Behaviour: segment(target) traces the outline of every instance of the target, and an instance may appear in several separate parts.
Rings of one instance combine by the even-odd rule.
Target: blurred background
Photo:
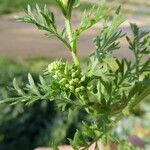
[[[24,10],[28,4],[33,5],[37,3],[41,5],[47,4],[50,9],[55,13],[59,27],[64,25],[63,19],[55,4],[55,0],[0,0],[0,100],[10,96],[14,96],[8,87],[11,87],[13,78],[15,77],[20,81],[20,85],[27,82],[27,75],[29,71],[37,81],[39,75],[42,71],[53,59],[62,57],[65,58],[70,59],[69,55],[62,44],[54,38],[50,40],[43,36],[43,33],[39,31],[31,25],[17,22],[14,18],[17,16],[24,16]],[[80,121],[83,115],[82,112],[74,114],[74,120],[67,122],[67,118],[66,114],[58,111],[52,102],[44,101],[42,102],[36,103],[29,107],[20,104],[13,106],[4,105],[0,106],[0,150],[31,150],[39,146],[50,146],[52,141],[58,144],[67,144],[66,137],[71,138],[74,134],[76,127],[80,127]],[[136,135],[141,141],[145,143],[145,149],[150,150],[150,102],[147,101],[140,104],[134,115],[123,120],[118,126],[114,132],[116,135],[123,139],[127,139],[128,135]],[[128,19],[121,27],[124,33],[130,34],[129,22],[137,23],[142,28],[150,29],[150,0],[144,0],[107,0],[107,5],[113,7],[112,11],[110,11],[110,15],[119,4],[122,4],[122,14]],[[88,31],[82,36],[78,45],[80,55],[83,63],[85,58],[93,48],[92,41],[93,37],[97,35],[102,24],[98,24]],[[79,8],[76,9],[73,15],[74,28],[80,23],[81,12],[85,9],[90,9],[93,5],[98,3],[98,0],[81,0],[81,4]],[[133,58],[127,46],[126,40],[122,39],[120,44],[122,44],[120,50],[116,51],[114,55],[121,58],[126,57],[129,59],[133,59]],[[128,127],[123,125],[128,124]]]

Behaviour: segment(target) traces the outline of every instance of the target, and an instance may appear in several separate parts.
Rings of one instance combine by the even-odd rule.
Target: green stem
[[[65,19],[66,29],[68,36],[68,37],[70,44],[72,57],[75,64],[76,65],[80,66],[78,65],[81,63],[79,63],[77,51],[76,45],[76,41],[77,40],[73,39],[72,28],[70,19],[66,18]]]
[[[57,38],[63,43],[64,43],[64,44],[69,50],[70,51],[71,51],[71,47],[69,43],[68,45],[68,42],[62,38],[59,34],[56,34]]]
[[[72,51],[72,57],[75,64],[75,65],[79,66],[79,62],[77,54]]]
[[[87,149],[93,144],[98,141],[105,135],[111,132],[119,121],[125,116],[123,113],[120,113],[115,119],[110,127],[107,128],[104,133],[101,134],[97,139],[90,143],[89,144],[88,146],[83,149],[80,150],[86,150]]]
[[[129,115],[135,106],[142,101],[143,101],[149,97],[150,95],[150,88],[145,89],[142,93],[143,94],[141,94],[136,98],[132,100],[129,102],[127,108],[126,106],[122,112],[126,115]]]

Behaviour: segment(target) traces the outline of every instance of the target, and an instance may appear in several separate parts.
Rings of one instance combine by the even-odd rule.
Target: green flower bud
[[[85,74],[81,79],[80,81],[82,82],[85,81],[86,77]]]
[[[66,84],[65,87],[68,88],[71,86],[68,84]]]
[[[74,81],[72,79],[69,83],[70,85],[74,85]]]
[[[48,72],[49,72],[53,74],[62,74],[60,75],[64,74],[64,72],[66,64],[64,62],[60,61],[56,61],[52,62],[52,63],[48,65]]]
[[[85,88],[86,87],[82,86],[79,88],[83,91]]]
[[[74,87],[74,86],[69,86],[69,88],[72,92],[73,91],[75,90]]]
[[[80,92],[80,88],[76,88],[75,91],[76,93]]]
[[[55,75],[59,76],[60,75],[60,71],[58,69],[56,72],[55,70]]]
[[[74,73],[76,72],[72,73],[71,77],[72,75],[72,78],[75,78],[76,77],[76,73]]]
[[[72,80],[74,81],[72,82],[78,83],[80,81],[78,80],[80,79],[76,78]]]

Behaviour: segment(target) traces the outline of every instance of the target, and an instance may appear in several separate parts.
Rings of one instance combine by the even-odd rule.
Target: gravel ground
[[[0,55],[9,57],[14,58],[24,58],[29,57],[42,56],[51,58],[56,57],[70,58],[70,54],[69,53],[63,45],[62,43],[55,39],[47,39],[47,38],[43,36],[43,33],[34,28],[32,25],[21,23],[16,22],[16,20],[12,18],[15,15],[22,15],[22,13],[20,14],[13,14],[1,17],[0,20]],[[79,56],[82,57],[86,57],[89,53],[94,47],[92,41],[93,37],[95,37],[98,33],[101,25],[97,24],[96,26],[84,33],[80,39],[78,44],[79,52]],[[129,23],[127,22],[135,22],[142,27],[144,27],[150,29],[150,26],[149,17],[131,16],[130,16],[126,22],[122,25],[121,29],[125,32],[129,34],[130,32]],[[120,50],[115,52],[114,54],[119,57],[127,57],[131,59],[133,58],[130,52],[127,47],[127,44],[125,39],[126,38],[122,39],[120,44],[121,46]],[[75,18],[73,21],[75,26],[79,24],[80,20],[79,16],[81,15],[78,11],[77,13],[75,13],[73,18]],[[56,15],[58,19],[58,23],[60,27],[64,24],[62,17],[59,12],[56,11]]]

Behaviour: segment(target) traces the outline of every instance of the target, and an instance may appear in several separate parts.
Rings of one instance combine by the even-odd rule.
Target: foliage
[[[14,1],[10,0],[0,0],[0,15],[3,14],[14,12],[14,11],[23,9],[27,4],[28,3],[31,5],[36,4],[34,3],[42,4],[41,1],[42,0],[35,0],[37,1],[33,0],[34,1],[26,0],[28,1],[24,0],[12,0]],[[50,0],[44,0],[44,3],[49,4],[54,3]]]
[[[123,142],[125,143],[121,143],[118,147],[118,150],[141,150],[141,149],[130,144],[131,143]]]
[[[59,144],[65,141],[65,138],[69,136],[71,138],[74,134],[68,134],[68,132],[75,129],[78,121],[73,123],[69,121],[66,125],[67,114],[59,111],[54,107],[54,103],[49,101],[44,101],[36,103],[29,107],[26,106],[22,103],[15,105],[11,106],[11,105],[4,104],[0,106],[0,149],[5,150],[11,149],[14,150],[18,149],[27,150],[31,150],[36,147],[40,145],[49,146],[49,139],[55,139],[55,143]],[[10,87],[8,91],[8,86],[11,87],[12,83],[11,79],[15,77],[19,84],[22,85],[22,83],[27,83],[26,76],[29,71],[31,72],[34,78],[37,82],[38,77],[38,73],[51,61],[49,59],[40,58],[17,61],[0,57],[0,69],[1,67],[0,76],[0,99],[5,99],[3,98],[14,96],[18,96],[14,92]],[[75,114],[74,117],[75,119],[78,114]],[[52,132],[54,130],[57,132]]]
[[[57,107],[64,111],[68,112],[68,117],[69,121],[73,117],[69,117],[75,112],[81,110],[89,116],[89,120],[82,120],[81,130],[77,130],[73,139],[69,139],[70,143],[75,150],[82,148],[83,150],[88,149],[90,145],[101,139],[105,144],[109,141],[117,141],[119,140],[114,138],[111,132],[119,121],[126,116],[130,115],[134,110],[135,106],[143,100],[149,99],[150,93],[150,59],[144,57],[150,53],[150,40],[149,31],[140,29],[137,25],[131,23],[131,28],[133,37],[126,36],[126,38],[129,44],[129,49],[133,52],[135,59],[132,61],[125,59],[125,58],[121,60],[111,55],[113,51],[119,49],[119,39],[125,36],[119,29],[124,20],[120,13],[120,6],[116,11],[113,17],[111,19],[107,13],[104,0],[101,2],[98,7],[94,7],[85,14],[84,14],[80,25],[77,29],[73,30],[72,26],[71,17],[72,17],[71,13],[75,5],[76,1],[74,0],[69,1],[57,0],[57,3],[64,16],[65,22],[65,26],[63,32],[61,32],[56,25],[53,13],[46,8],[42,9],[37,6],[34,10],[28,7],[27,12],[27,16],[23,18],[19,18],[19,21],[35,24],[40,30],[46,31],[47,35],[53,36],[59,39],[64,44],[71,54],[73,61],[71,65],[66,61],[58,60],[49,64],[43,75],[39,77],[39,82],[37,83],[29,73],[28,76],[28,84],[21,88],[15,79],[14,80],[13,85],[18,97],[8,98],[0,102],[0,104],[7,103],[14,105],[18,103],[23,102],[27,105],[34,103],[34,102],[46,100],[55,101]],[[100,21],[103,21],[103,26],[99,35],[94,40],[95,50],[90,54],[87,65],[87,69],[82,68],[79,59],[77,47],[77,42],[81,34]]]

